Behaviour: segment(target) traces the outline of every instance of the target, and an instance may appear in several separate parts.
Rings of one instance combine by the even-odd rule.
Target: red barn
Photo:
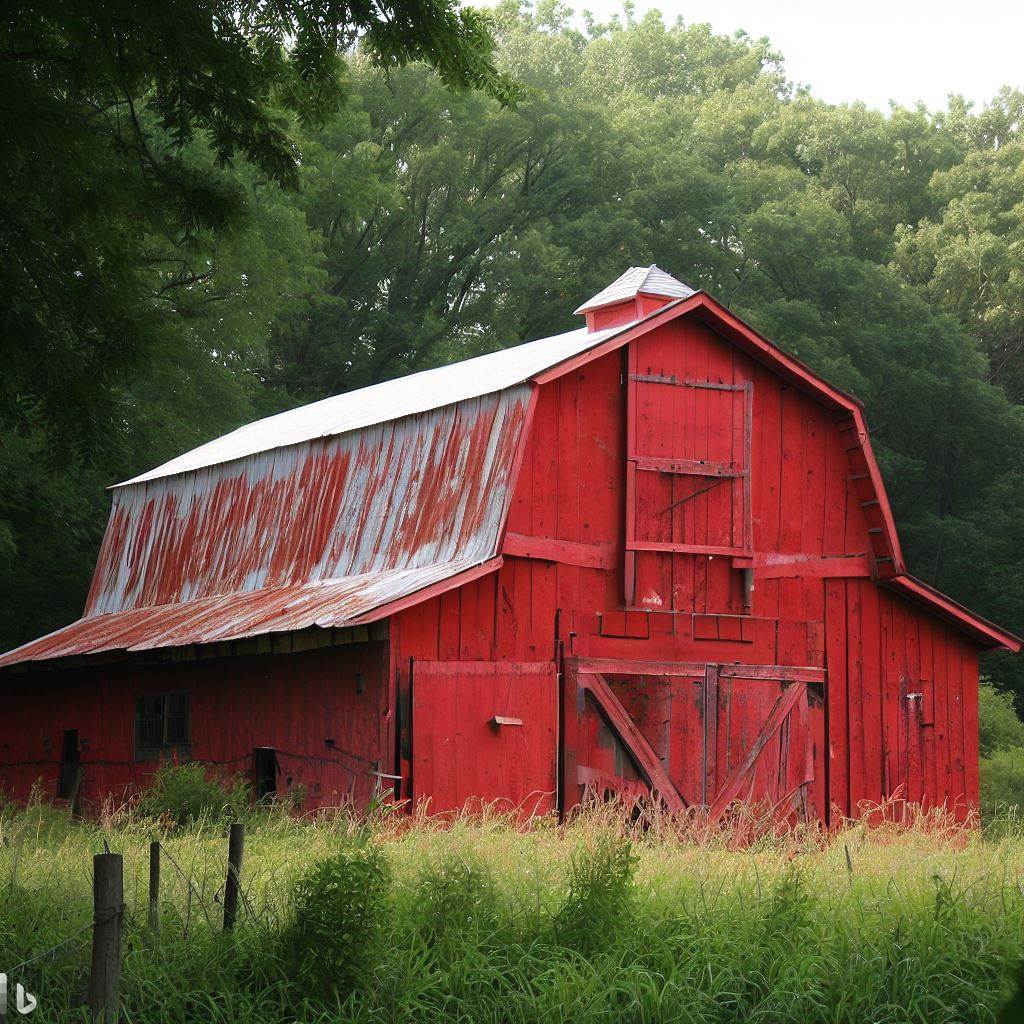
[[[632,269],[576,311],[587,319],[580,329],[348,393],[242,427],[117,487],[83,618],[0,658],[6,713],[0,726],[0,781],[21,797],[39,780],[51,794],[95,800],[141,783],[162,758],[192,758],[250,773],[258,794],[292,791],[309,804],[367,800],[382,787],[444,811],[477,797],[543,811],[577,804],[586,788],[656,793],[671,809],[705,804],[717,815],[734,801],[765,801],[809,819],[892,796],[964,810],[977,803],[977,652],[1022,643],[908,574],[860,405],[755,332],[710,297],[654,267]]]

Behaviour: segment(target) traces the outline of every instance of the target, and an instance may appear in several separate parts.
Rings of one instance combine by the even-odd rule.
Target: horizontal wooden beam
[[[585,786],[606,787],[620,793],[636,797],[649,797],[649,787],[641,781],[628,780],[608,774],[607,772],[584,765],[577,765],[576,780],[578,785]]]
[[[652,374],[630,374],[628,379],[642,383],[650,383],[692,388],[735,392],[745,390],[745,384],[731,384],[702,380],[694,380],[680,379],[673,376],[668,376]]]
[[[753,568],[757,579],[800,578],[824,578],[871,577],[871,571],[868,558],[864,556],[820,558],[795,558],[790,561],[782,560],[759,563],[756,555],[751,566],[742,566]]]
[[[737,556],[743,556],[745,553],[742,548],[734,547],[663,542],[636,540],[626,540],[626,549],[630,551],[650,551],[730,557]]]
[[[674,459],[640,455],[631,457],[638,470],[684,475],[735,478],[745,476],[744,472],[731,464],[727,463],[687,459]]]
[[[635,659],[616,659],[579,657],[576,661],[576,670],[581,676],[598,675],[632,675],[703,678],[709,662],[646,661]],[[777,681],[812,682],[824,682],[826,672],[822,667],[809,666],[755,665],[732,663],[719,665],[718,675],[722,678],[738,678]]]
[[[647,661],[631,659],[580,658],[576,659],[577,670],[580,674],[591,673],[606,675],[694,676],[703,678],[708,663],[664,661]]]
[[[722,664],[718,674],[722,678],[736,678],[790,682],[825,682],[825,670],[819,667],[809,666],[749,665],[735,664]]]
[[[612,569],[619,565],[614,542],[600,543],[586,543],[539,537],[510,532],[505,535],[502,550],[502,555],[550,561],[587,568]]]
[[[503,675],[550,674],[555,672],[556,666],[554,662],[534,661],[523,662],[513,661],[435,661],[413,659],[413,672],[418,668],[435,676],[448,676],[453,677],[479,675]]]

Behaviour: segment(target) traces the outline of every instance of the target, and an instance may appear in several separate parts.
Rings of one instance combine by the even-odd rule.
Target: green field
[[[1007,832],[999,839],[930,825],[868,829],[852,824],[826,841],[814,831],[752,840],[743,828],[713,833],[665,819],[624,831],[610,811],[589,814],[565,829],[544,821],[524,830],[499,817],[442,824],[392,814],[368,825],[340,816],[293,820],[279,810],[249,815],[243,877],[246,898],[235,934],[220,931],[226,843],[223,826],[208,822],[184,828],[159,827],[134,812],[119,811],[91,824],[72,822],[64,811],[42,805],[0,813],[0,967],[39,998],[32,1022],[81,1020],[88,981],[91,857],[106,844],[124,856],[126,915],[122,991],[124,1021],[510,1021],[992,1021],[1009,994],[1024,945],[1024,841]],[[148,853],[153,837],[164,843],[160,933],[147,928]],[[71,943],[23,968],[11,969],[71,935]]]

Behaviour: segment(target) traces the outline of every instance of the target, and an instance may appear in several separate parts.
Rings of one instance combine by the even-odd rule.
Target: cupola
[[[647,267],[632,267],[610,284],[583,304],[574,312],[578,315],[585,315],[588,330],[592,332],[638,320],[669,303],[694,294],[694,290],[653,264]]]

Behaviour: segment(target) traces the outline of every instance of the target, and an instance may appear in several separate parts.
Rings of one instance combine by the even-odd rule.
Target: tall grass
[[[597,810],[562,828],[545,819],[527,826],[497,815],[443,822],[386,815],[369,824],[338,814],[294,820],[271,809],[250,818],[244,868],[245,914],[230,936],[219,931],[226,850],[223,826],[203,817],[188,827],[163,827],[125,813],[86,825],[46,805],[0,814],[0,970],[8,969],[89,924],[91,855],[108,845],[125,856],[126,922],[122,996],[126,1022],[428,1022],[894,1021],[990,1021],[1008,994],[1024,945],[1024,842],[1012,828],[995,840],[928,820],[871,829],[853,823],[827,837],[813,831],[751,836],[748,828],[716,831],[662,817],[626,828],[614,810]],[[88,932],[81,941],[11,974],[40,999],[33,1021],[81,1021],[88,975]],[[155,836],[165,845],[160,933],[147,930],[148,845]]]

